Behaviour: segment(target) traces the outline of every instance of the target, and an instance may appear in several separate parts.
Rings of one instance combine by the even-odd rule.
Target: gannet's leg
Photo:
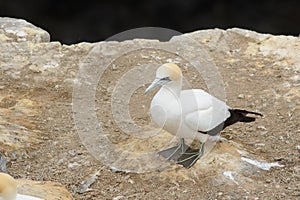
[[[177,164],[180,164],[187,168],[189,168],[193,166],[196,162],[199,159],[203,156],[204,152],[204,150],[205,142],[203,142],[199,150],[195,150],[189,147],[178,159],[177,162]],[[229,141],[225,138],[218,135],[216,136],[210,136],[207,138],[211,141],[220,142],[227,142]]]
[[[168,160],[173,160],[177,161],[182,155],[183,154],[186,152],[189,147],[189,146],[186,145],[184,141],[184,138],[181,138],[179,144],[175,146],[158,152],[158,154],[162,156]]]
[[[206,143],[202,143],[200,148],[199,150],[195,150],[190,148],[178,158],[177,163],[178,164],[180,164],[187,168],[189,168],[193,166],[196,162],[197,160],[203,156],[204,150],[204,144]]]

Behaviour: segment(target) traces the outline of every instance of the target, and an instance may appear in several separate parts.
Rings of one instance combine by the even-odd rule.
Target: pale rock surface
[[[30,195],[32,196],[41,198],[45,200],[73,200],[73,198],[69,192],[65,189],[65,187],[58,183],[47,181],[43,182],[35,181],[24,179],[17,179],[17,189],[19,194]]]
[[[1,17],[0,32],[0,41],[3,42],[22,42],[29,41],[35,43],[48,42],[50,41],[50,37],[49,33],[42,29],[33,25],[22,19],[17,19],[6,17],[2,18]]]

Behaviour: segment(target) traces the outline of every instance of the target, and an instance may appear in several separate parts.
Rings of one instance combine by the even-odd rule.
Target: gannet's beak
[[[159,86],[165,85],[167,83],[171,81],[172,80],[168,77],[163,77],[165,78],[156,78],[146,90],[145,89],[144,95],[145,95],[154,89]]]

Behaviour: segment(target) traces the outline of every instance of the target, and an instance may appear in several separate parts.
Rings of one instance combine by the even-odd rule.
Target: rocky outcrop
[[[47,200],[57,200],[62,199],[69,200],[73,200],[73,198],[71,195],[61,184],[53,182],[48,181],[44,182],[33,181],[25,179],[18,179],[17,182],[17,187],[18,193],[32,196],[41,198]]]
[[[0,149],[8,162],[7,170],[16,177],[27,178],[42,181],[54,180],[60,182],[69,189],[76,199],[135,198],[203,199],[276,198],[293,198],[298,195],[297,182],[299,145],[300,73],[300,53],[299,38],[287,36],[274,36],[236,28],[227,30],[216,29],[199,31],[174,37],[168,42],[138,39],[119,42],[82,43],[69,46],[62,45],[58,42],[49,42],[49,34],[24,21],[7,18],[0,18],[0,64],[1,68],[0,93]],[[148,114],[149,104],[152,96],[143,96],[143,91],[153,78],[157,66],[166,62],[176,62],[182,69],[186,79],[184,87],[203,88],[219,98],[227,101],[230,106],[262,112],[264,117],[251,124],[237,124],[227,129],[221,134],[230,141],[211,145],[212,150],[191,169],[185,169],[173,163],[167,162],[155,156],[157,151],[176,142],[176,138],[165,132],[154,129]],[[91,183],[86,176],[99,172]]]
[[[3,42],[22,42],[29,41],[35,43],[46,42],[50,42],[50,37],[49,33],[29,23],[24,20],[20,19],[2,18],[1,17],[0,36],[0,41]]]

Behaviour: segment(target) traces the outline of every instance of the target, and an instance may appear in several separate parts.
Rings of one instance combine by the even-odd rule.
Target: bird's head
[[[4,173],[0,173],[0,199],[7,200],[15,199],[17,191],[17,185],[15,180],[9,175]]]
[[[146,94],[153,90],[154,89],[159,86],[162,86],[167,84],[173,82],[180,84],[181,84],[182,78],[182,73],[180,69],[176,64],[172,63],[167,63],[162,65],[157,69],[156,73],[156,77],[155,79],[149,87],[145,90],[144,94]]]

